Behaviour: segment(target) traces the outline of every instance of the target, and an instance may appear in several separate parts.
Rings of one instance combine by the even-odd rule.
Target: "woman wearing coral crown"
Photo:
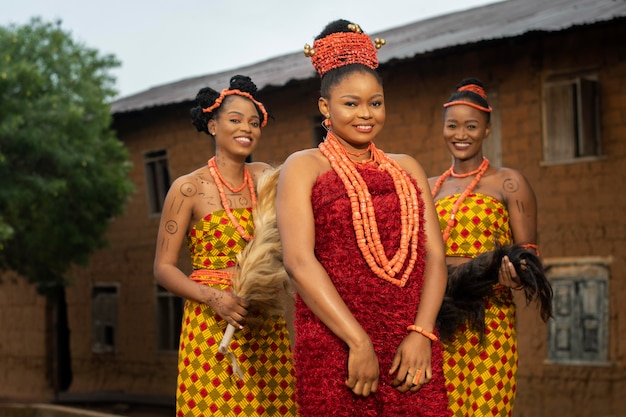
[[[444,105],[444,140],[453,158],[452,166],[440,176],[429,179],[446,248],[446,261],[450,268],[450,279],[439,320],[442,341],[445,347],[444,358],[444,370],[449,398],[450,414],[456,416],[511,416],[516,393],[517,347],[515,324],[515,309],[511,289],[523,291],[527,301],[535,300],[541,303],[543,319],[547,320],[551,313],[551,290],[536,252],[536,199],[531,186],[522,174],[513,169],[492,166],[483,155],[482,144],[490,132],[490,108],[482,83],[474,78],[463,81]]]
[[[385,43],[380,38],[373,41],[356,25],[344,20],[338,20],[328,25],[305,52],[321,77],[321,96],[318,102],[328,133],[319,148],[300,151],[287,158],[281,170],[278,186],[277,215],[285,265],[297,290],[295,329],[296,398],[301,416],[441,416],[446,414],[447,402],[442,371],[442,348],[435,329],[436,318],[445,289],[446,275],[443,248],[434,207],[424,172],[419,164],[410,156],[386,154],[373,144],[385,121],[385,99],[381,81],[375,70],[378,65],[375,49]]]
[[[190,110],[194,127],[214,138],[215,154],[206,165],[176,179],[171,186],[164,204],[159,228],[154,267],[155,277],[160,284],[173,293],[186,299],[180,343],[176,402],[177,416],[296,416],[293,374],[289,338],[284,319],[280,317],[269,318],[253,331],[246,324],[248,302],[233,295],[230,289],[238,253],[242,251],[254,233],[252,210],[256,202],[255,185],[262,172],[268,168],[268,164],[244,162],[257,146],[261,136],[261,128],[267,123],[268,115],[263,105],[255,99],[256,87],[248,77],[233,76],[229,88],[218,92],[210,88],[202,88],[196,96],[197,106]],[[217,350],[228,324],[238,328],[229,344],[236,361],[230,360]],[[178,268],[179,252],[186,238],[194,271],[189,278]]]

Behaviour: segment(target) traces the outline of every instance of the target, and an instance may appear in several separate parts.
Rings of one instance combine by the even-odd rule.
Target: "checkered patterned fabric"
[[[515,308],[510,291],[504,289],[486,305],[485,326],[484,339],[480,341],[479,335],[466,328],[459,329],[454,341],[444,347],[444,372],[449,398],[449,407],[454,417],[489,416],[511,416],[516,390],[516,377],[518,362],[515,323]]]
[[[202,416],[296,416],[296,406],[294,398],[294,382],[289,337],[284,319],[267,320],[260,329],[251,330],[247,327],[236,331],[230,344],[230,349],[234,354],[244,374],[244,379],[240,380],[233,372],[230,360],[217,351],[227,324],[207,305],[186,301],[180,342],[177,390],[177,417]]]
[[[479,334],[465,327],[458,329],[454,341],[444,346],[444,372],[449,398],[449,412],[453,417],[488,416],[511,417],[516,391],[516,380],[518,353],[515,326],[515,307],[510,290],[499,289],[494,297],[485,302],[485,330],[482,342]],[[509,214],[504,204],[490,196],[478,193],[469,193],[455,216],[455,224],[446,243],[446,255],[472,258],[481,253],[495,249],[497,242],[502,245],[512,244],[512,235],[509,223]],[[441,230],[444,231],[450,218],[452,208],[461,194],[456,194],[442,198],[435,203],[439,218]]]
[[[236,230],[223,210],[218,210],[209,214],[196,224],[188,235],[188,243],[193,269],[220,269],[235,266],[236,262],[236,255],[246,246],[247,242]],[[254,225],[250,208],[234,208],[232,211],[234,216],[245,229],[248,234],[253,235]]]
[[[512,238],[509,222],[509,215],[505,206],[498,200],[490,196],[478,193],[470,193],[466,198],[455,216],[455,224],[446,243],[446,254],[450,256],[473,257],[481,253],[495,249],[496,240],[503,245],[510,243]],[[454,194],[441,199],[435,202],[442,232],[445,230],[451,214],[452,209],[460,194]]]
[[[176,417],[243,416],[296,416],[294,373],[289,335],[285,321],[282,317],[267,320],[257,328],[236,330],[228,349],[233,352],[244,375],[243,381],[234,373],[230,359],[217,351],[228,324],[209,305],[186,300],[180,340],[176,403]],[[187,237],[194,269],[209,273],[199,274],[201,278],[192,275],[191,279],[224,290],[229,289],[230,281],[216,274],[215,280],[211,280],[210,270],[219,270],[235,265],[237,254],[248,244],[238,233],[222,209],[209,214],[194,227]],[[250,235],[254,226],[250,209],[238,208],[232,212]]]

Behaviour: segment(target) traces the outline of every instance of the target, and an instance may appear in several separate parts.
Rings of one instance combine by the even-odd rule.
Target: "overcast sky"
[[[24,24],[37,15],[46,21],[61,20],[63,30],[70,32],[75,40],[104,54],[113,54],[122,62],[121,66],[113,71],[120,96],[128,96],[156,86],[192,77],[233,69],[281,55],[300,51],[305,43],[310,43],[329,21],[340,18],[356,22],[369,34],[431,17],[497,2],[492,0],[315,0],[307,2],[296,0],[108,0],[99,2],[87,0],[0,0],[0,25],[5,26],[11,23]]]

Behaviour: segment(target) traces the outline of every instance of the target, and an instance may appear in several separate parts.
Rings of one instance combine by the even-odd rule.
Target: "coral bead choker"
[[[458,174],[454,172],[454,167],[453,165],[450,169],[450,176],[454,177],[455,178],[467,178],[465,177],[473,176],[479,173],[482,167],[482,164],[485,163],[486,157],[483,156],[483,160],[480,166],[474,170],[466,173]],[[488,160],[487,163],[488,165]]]
[[[454,165],[453,165],[439,177],[432,191],[432,196],[434,198],[445,180],[450,176],[458,178],[465,178],[475,174],[475,177],[454,204],[451,210],[449,219],[447,223],[446,228],[443,233],[443,241],[446,243],[450,235],[452,229],[456,224],[455,216],[463,202],[474,189],[482,177],[489,167],[489,162],[487,158],[483,156],[483,160],[479,167],[475,170],[465,174],[454,174]]]
[[[256,204],[256,197],[253,180],[248,170],[244,164],[244,183],[237,189],[235,189],[226,182],[219,171],[216,162],[216,158],[212,157],[208,162],[209,171],[214,181],[219,193],[221,203],[229,219],[238,232],[246,241],[250,241],[252,237],[239,222],[234,215],[229,203],[223,186],[225,185],[231,192],[236,193],[241,191],[247,185],[249,190],[252,202],[252,208],[254,208]]]

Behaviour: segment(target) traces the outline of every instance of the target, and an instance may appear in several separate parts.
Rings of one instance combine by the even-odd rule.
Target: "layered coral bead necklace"
[[[247,233],[244,227],[242,226],[234,215],[225,193],[224,186],[226,186],[231,192],[236,193],[242,191],[245,187],[247,185],[252,201],[252,208],[254,208],[256,204],[256,197],[253,180],[247,168],[244,165],[244,180],[241,186],[236,188],[232,186],[224,179],[219,170],[216,163],[216,158],[212,157],[208,162],[209,171],[214,181],[219,193],[221,203],[229,219],[238,232],[246,241],[250,241],[253,236]]]
[[[452,229],[456,223],[455,217],[460,207],[469,194],[472,192],[489,167],[489,162],[487,158],[483,156],[483,160],[477,169],[469,172],[468,173],[458,174],[454,172],[454,165],[453,165],[439,177],[431,193],[434,199],[441,186],[446,179],[451,176],[455,178],[466,178],[474,175],[476,177],[473,180],[455,202],[450,212],[450,216],[443,234],[443,238],[444,244],[448,239]]]
[[[341,144],[333,133],[329,131],[324,142],[319,145],[319,149],[326,158],[343,183],[351,203],[353,224],[359,249],[371,270],[379,277],[399,287],[404,286],[416,263],[418,250],[419,218],[419,202],[417,190],[407,173],[402,169],[396,161],[390,158],[382,151],[378,149],[371,142],[368,149],[371,153],[370,159],[364,162],[372,161],[378,164],[378,169],[386,172],[392,177],[400,205],[401,232],[399,247],[392,258],[388,259],[379,234],[372,198],[366,183],[356,168],[356,162],[351,159],[348,152]],[[401,278],[396,277],[408,259],[408,263]]]

